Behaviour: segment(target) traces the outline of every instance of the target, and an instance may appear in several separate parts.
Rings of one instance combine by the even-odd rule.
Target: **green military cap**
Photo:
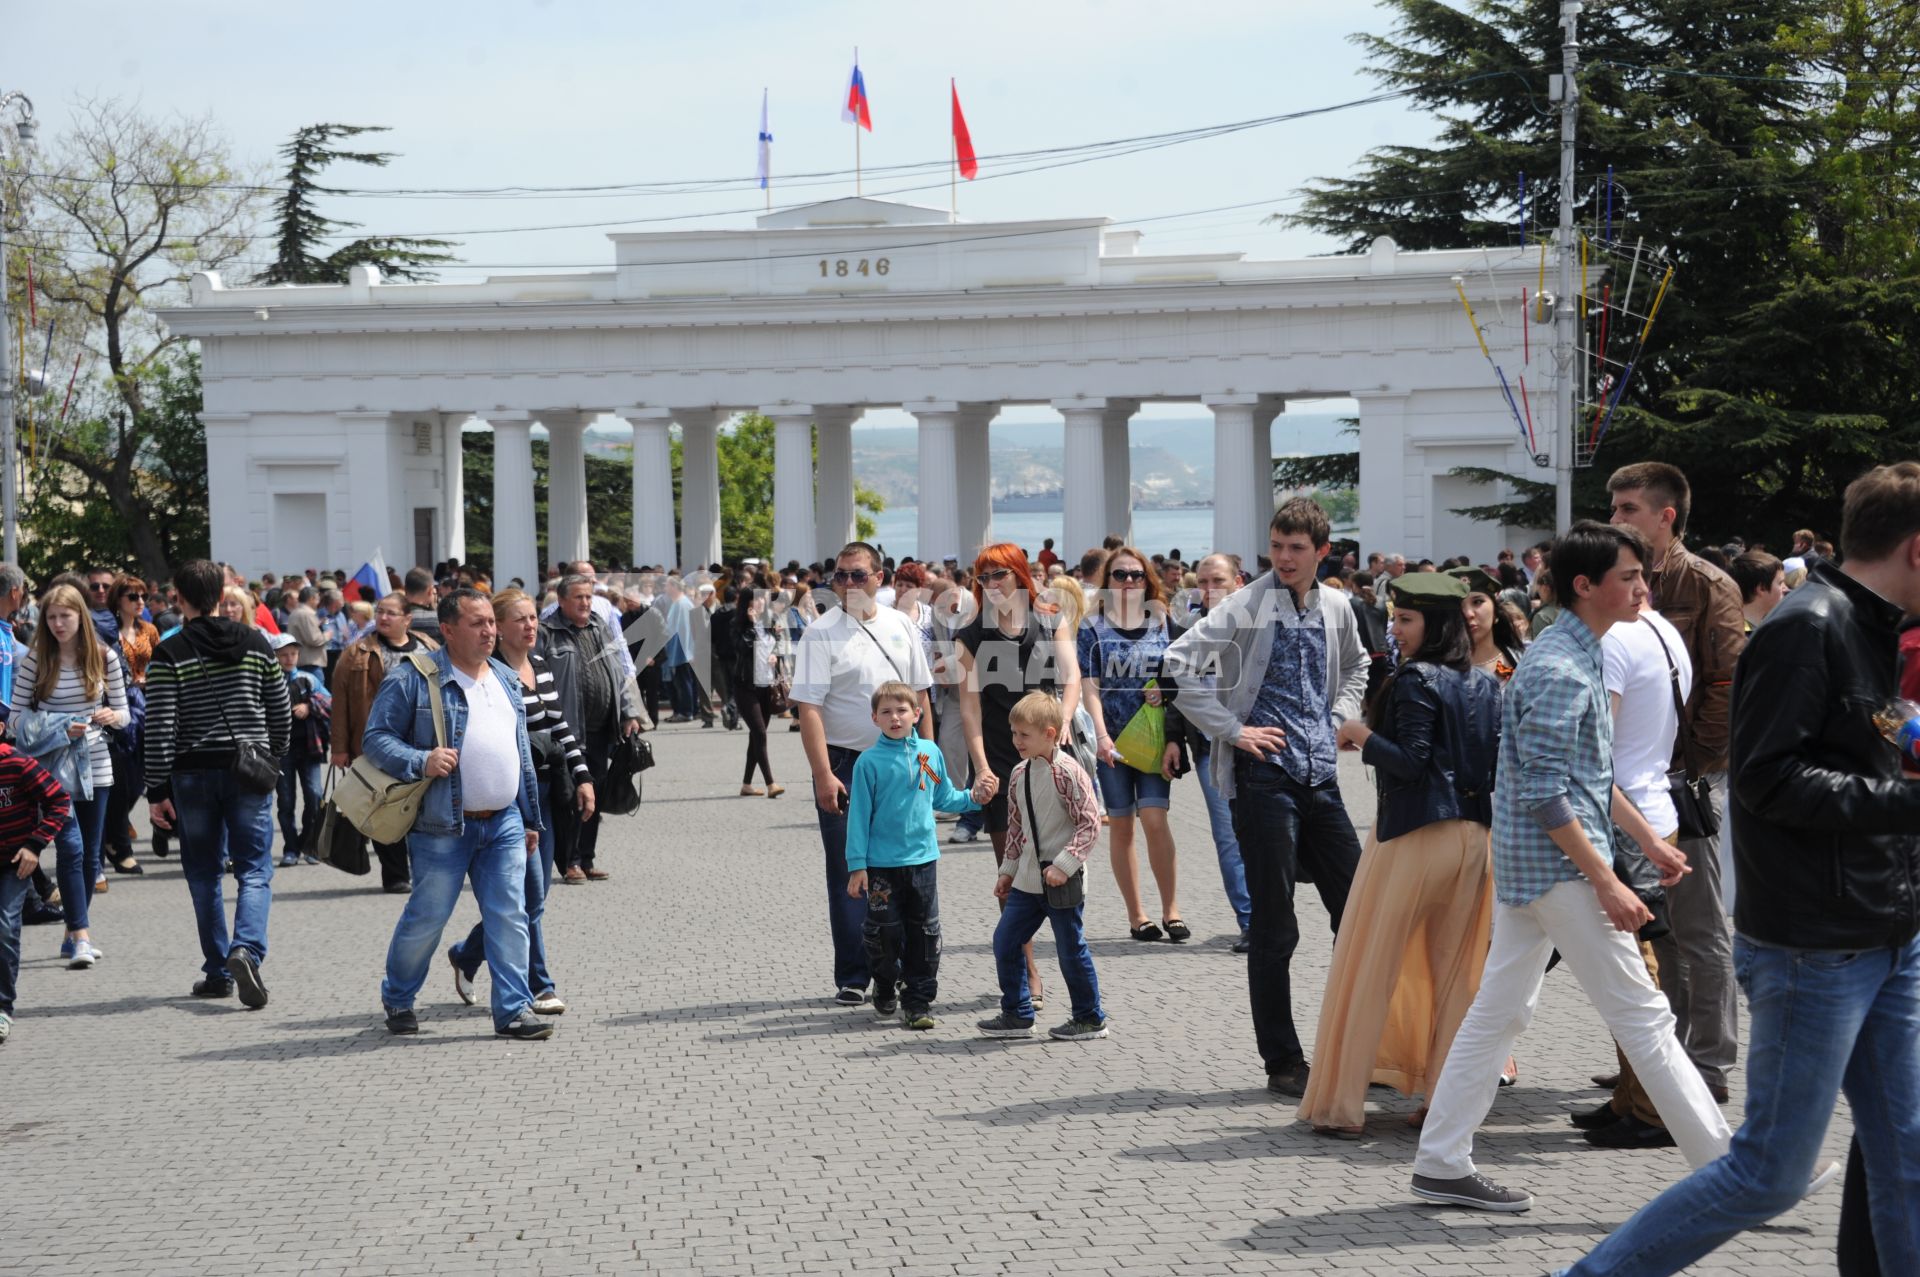
[[[1484,593],[1491,597],[1497,597],[1502,588],[1495,579],[1480,567],[1458,567],[1448,570],[1447,574],[1465,582],[1466,591]]]
[[[1469,593],[1466,583],[1455,575],[1439,573],[1407,573],[1389,583],[1393,604],[1398,607],[1417,609],[1460,604]]]

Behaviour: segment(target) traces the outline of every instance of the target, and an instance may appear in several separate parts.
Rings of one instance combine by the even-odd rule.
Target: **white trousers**
[[[1634,936],[1613,929],[1589,883],[1583,879],[1561,883],[1523,907],[1496,903],[1490,950],[1478,994],[1456,1034],[1431,1100],[1414,1165],[1417,1175],[1456,1179],[1476,1172],[1471,1155],[1473,1134],[1491,1109],[1503,1064],[1532,1018],[1551,951],[1557,948],[1626,1055],[1689,1165],[1699,1169],[1727,1152],[1732,1132],[1675,1035],[1675,1022],[1664,995],[1651,983]]]

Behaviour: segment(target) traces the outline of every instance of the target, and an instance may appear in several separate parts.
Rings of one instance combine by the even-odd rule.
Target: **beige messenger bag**
[[[403,841],[417,820],[431,779],[402,781],[385,774],[364,752],[355,758],[333,787],[332,804],[362,834],[377,843],[390,844]],[[407,658],[428,682],[436,748],[446,748],[442,693],[437,667],[428,654],[411,652]]]

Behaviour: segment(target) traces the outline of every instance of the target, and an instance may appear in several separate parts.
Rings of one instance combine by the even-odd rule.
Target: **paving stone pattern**
[[[745,733],[664,728],[641,814],[613,822],[600,841],[611,882],[555,889],[549,917],[551,966],[571,1007],[547,1044],[496,1040],[485,1007],[460,1006],[439,963],[420,999],[421,1035],[395,1040],[380,1025],[378,982],[399,899],[321,865],[277,873],[264,1011],[188,998],[200,957],[178,861],[152,862],[145,878],[115,877],[93,914],[107,960],[76,973],[57,962],[58,927],[28,928],[17,1034],[0,1052],[8,1207],[0,1221],[0,1269],[13,1275],[582,1272],[1002,1274],[1006,1273],[1537,1274],[1575,1257],[1686,1169],[1678,1154],[1592,1151],[1564,1119],[1599,1098],[1586,1079],[1614,1059],[1604,1030],[1563,968],[1549,977],[1534,1026],[1520,1044],[1521,1086],[1502,1092],[1476,1146],[1482,1168],[1537,1195],[1531,1214],[1497,1217],[1415,1204],[1406,1192],[1416,1136],[1401,1121],[1413,1104],[1390,1096],[1358,1145],[1316,1138],[1265,1091],[1198,783],[1179,781],[1173,806],[1189,945],[1133,943],[1101,850],[1091,882],[1090,934],[1114,1036],[1085,1044],[983,1041],[971,1026],[994,1006],[990,846],[942,847],[944,955],[938,1029],[921,1035],[833,1005],[821,858],[797,735],[775,731],[776,772],[793,791],[776,801],[735,798]],[[1831,1272],[1836,1188],[1697,1265],[1698,1274]],[[1308,890],[1296,973],[1303,1036],[1311,1038],[1331,945],[1324,915]],[[1358,821],[1372,813],[1365,773],[1346,758],[1342,780]],[[1050,941],[1042,947],[1049,1024],[1067,1017]],[[1843,1111],[1827,1144],[1839,1156],[1849,1131]],[[447,939],[478,916],[466,896]]]

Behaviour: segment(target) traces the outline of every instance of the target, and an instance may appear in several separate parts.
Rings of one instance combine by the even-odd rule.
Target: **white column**
[[[1109,399],[1102,423],[1103,455],[1105,466],[1105,521],[1108,531],[1120,535],[1128,544],[1132,542],[1131,476],[1129,446],[1129,422],[1139,406],[1136,400]]]
[[[964,555],[960,532],[960,504],[957,490],[955,434],[959,411],[958,403],[931,401],[902,405],[917,418],[918,490],[917,558],[934,562],[948,555]]]
[[[842,546],[855,539],[856,521],[851,429],[853,422],[865,412],[862,405],[816,406],[814,415],[816,464],[815,493],[815,558],[833,554]]]
[[[403,573],[414,564],[411,519],[405,511],[405,466],[396,444],[396,413],[376,411],[351,411],[336,414],[344,433],[347,468],[347,507],[354,545],[361,547],[355,566],[376,548],[381,549],[387,562]],[[262,563],[272,552],[270,527],[259,546]]]
[[[1254,408],[1248,479],[1255,513],[1260,522],[1262,530],[1259,535],[1264,553],[1266,533],[1264,529],[1269,525],[1276,505],[1272,476],[1273,468],[1272,425],[1285,408],[1285,401],[1275,398],[1263,398]]]
[[[1253,489],[1243,474],[1254,452],[1256,395],[1217,395],[1202,397],[1215,419],[1215,467],[1216,479],[1213,551],[1240,554],[1244,568],[1254,571],[1258,556],[1266,550],[1264,531],[1272,510],[1262,515],[1254,502]]]
[[[583,435],[589,414],[575,410],[549,410],[539,413],[539,421],[547,429],[549,437],[549,464],[547,537],[549,562],[572,562],[588,557],[588,529]]]
[[[1063,558],[1071,563],[1088,549],[1099,547],[1108,533],[1106,514],[1107,496],[1105,427],[1106,403],[1104,399],[1055,400],[1052,406],[1064,416],[1064,544],[1059,547]]]
[[[809,403],[762,406],[756,411],[772,419],[775,424],[773,557],[779,566],[795,560],[804,563],[817,560],[815,517],[812,429],[814,409]]]
[[[442,534],[441,557],[462,560],[466,558],[466,541],[463,434],[465,424],[473,415],[467,411],[441,413],[443,466],[441,530]]]
[[[1405,420],[1408,397],[1406,393],[1354,393],[1359,406],[1360,438],[1359,517],[1362,561],[1368,552],[1405,553],[1415,558],[1425,546],[1409,543],[1406,517],[1407,495]]]
[[[718,428],[726,414],[717,408],[680,408],[672,411],[672,419],[682,427],[681,531],[678,566],[689,569],[720,561],[723,553],[718,478],[717,443]],[[675,567],[671,553],[661,561]]]
[[[998,403],[962,403],[955,424],[955,483],[958,505],[958,535],[961,557],[969,560],[992,541],[992,475],[990,455],[990,423],[999,411]]]
[[[675,537],[670,429],[671,412],[663,408],[632,407],[616,410],[616,414],[629,422],[633,428],[631,566],[675,564]]]
[[[494,440],[493,567],[495,588],[504,588],[516,577],[531,590],[539,587],[530,413],[522,412],[490,412],[481,415],[492,425]]]

